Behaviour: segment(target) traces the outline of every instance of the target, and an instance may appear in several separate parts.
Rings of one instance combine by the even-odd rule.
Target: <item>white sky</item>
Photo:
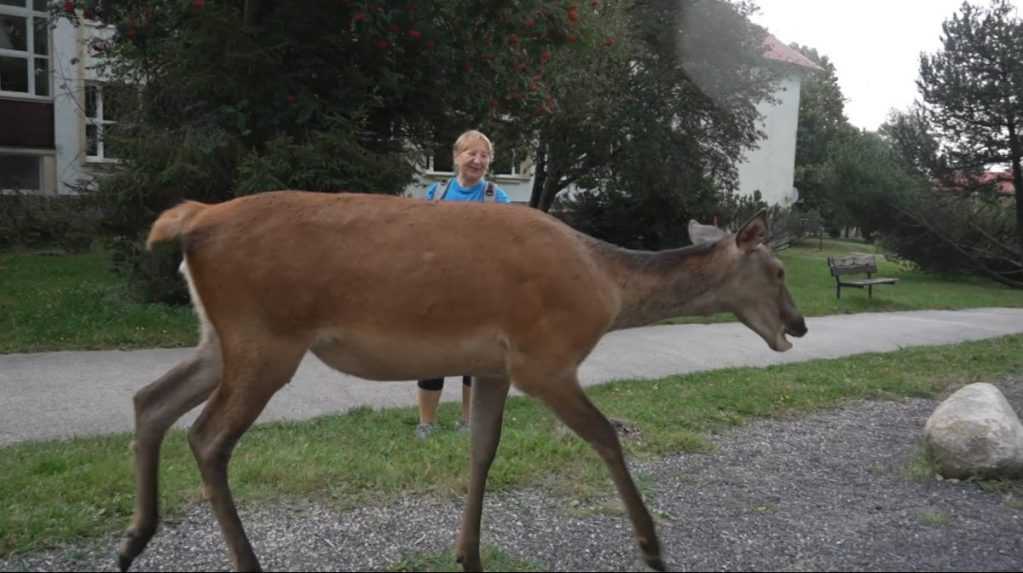
[[[919,53],[924,52],[933,53],[940,49],[941,23],[957,12],[963,0],[754,0],[761,10],[751,18],[756,23],[765,27],[785,44],[796,43],[816,49],[821,55],[827,55],[835,66],[841,90],[846,99],[845,113],[852,125],[874,131],[884,122],[890,109],[907,110],[917,97],[915,82],[919,74]],[[988,0],[971,0],[971,4],[985,7],[990,4]],[[1018,8],[1023,0],[1014,0],[1013,4]]]

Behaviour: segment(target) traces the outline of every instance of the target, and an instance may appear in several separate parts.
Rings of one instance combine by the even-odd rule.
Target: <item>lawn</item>
[[[992,307],[1023,307],[1023,290],[1014,290],[990,280],[969,276],[926,273],[888,260],[871,245],[853,242],[825,240],[819,249],[818,241],[814,240],[785,250],[779,256],[786,268],[787,284],[798,307],[805,316],[818,316],[849,313]],[[871,299],[865,289],[843,288],[841,300],[836,298],[834,280],[829,271],[826,260],[828,256],[840,256],[853,253],[873,253],[877,255],[879,277],[899,278],[898,284],[875,287]],[[729,321],[734,320],[734,316],[722,314],[711,317],[687,317],[666,321],[672,323],[687,323]]]
[[[109,267],[109,259],[101,250],[79,255],[52,255],[37,253],[0,253],[0,353],[95,349],[115,349],[188,346],[197,343],[197,327],[194,315],[189,308],[135,302]],[[780,257],[786,266],[788,285],[799,308],[807,317],[843,313],[987,307],[1023,307],[1023,291],[1013,290],[992,281],[970,277],[933,275],[898,265],[879,257],[879,275],[899,278],[899,285],[877,287],[871,300],[863,290],[845,289],[841,300],[835,299],[834,282],[828,271],[825,257],[853,252],[873,252],[873,247],[859,243],[824,241],[822,251],[812,242],[785,250]],[[731,314],[708,317],[687,317],[669,322],[714,322],[735,320]]]
[[[651,459],[677,452],[699,452],[708,450],[707,434],[760,417],[780,416],[834,406],[844,400],[936,396],[952,386],[1023,372],[1023,336],[1012,336],[942,347],[922,347],[893,352],[758,368],[728,369],[647,381],[622,381],[590,388],[586,393],[607,416],[625,423],[640,437],[623,441],[630,456]],[[464,496],[467,486],[467,434],[447,431],[424,443],[412,437],[416,420],[414,408],[363,410],[305,421],[257,425],[242,438],[231,463],[232,488],[241,504],[284,498],[313,498],[340,508],[366,503],[383,503],[394,496],[432,494]],[[0,555],[32,550],[121,530],[128,524],[134,497],[129,433],[61,441],[16,444],[0,450]],[[488,491],[538,485],[583,501],[613,494],[606,468],[590,448],[556,422],[551,414],[534,400],[512,396],[506,408],[503,439],[488,481]],[[162,451],[162,509],[173,517],[186,505],[203,501],[200,478],[182,430],[169,433]],[[443,404],[440,418],[453,421],[457,404]]]
[[[802,246],[790,248],[782,252],[780,257],[785,264],[791,292],[803,313],[809,316],[862,312],[908,310],[977,308],[982,307],[1023,307],[1023,290],[1014,290],[990,280],[958,275],[941,275],[923,272],[889,261],[882,254],[877,254],[878,276],[898,278],[897,285],[874,287],[872,299],[867,299],[867,290],[844,288],[840,300],[835,297],[835,282],[829,273],[826,257],[854,253],[877,253],[872,246],[859,243],[824,241],[823,249],[818,249],[816,240]]]
[[[754,369],[733,369],[647,381],[624,381],[589,389],[588,394],[605,413],[636,428],[643,439],[627,443],[630,455],[643,457],[707,449],[706,433],[756,417],[780,415],[832,406],[846,399],[936,395],[950,386],[1023,371],[1023,335],[957,345]],[[466,486],[466,435],[447,431],[425,444],[413,440],[414,409],[363,410],[308,421],[260,425],[246,435],[233,458],[232,477],[242,502],[290,496],[311,496],[341,506],[403,494],[463,494]],[[190,310],[134,302],[109,268],[103,252],[64,256],[9,252],[0,255],[0,352],[194,345],[196,322]],[[128,433],[66,441],[21,444],[0,449],[0,554],[30,550],[116,531],[126,526],[134,497]],[[851,290],[836,302],[825,256],[869,249],[865,245],[825,241],[822,251],[812,244],[789,249],[782,254],[794,297],[806,315],[877,311],[1023,305],[1023,294],[984,280],[929,275],[882,260],[880,274],[900,278],[900,285],[878,289],[870,302],[864,292]],[[506,410],[505,438],[489,481],[490,489],[512,488],[540,481],[577,498],[608,493],[606,468],[581,441],[563,431],[546,410],[525,398],[512,398]],[[173,431],[164,445],[161,480],[164,508],[172,515],[203,498],[196,469],[182,432]],[[454,419],[455,404],[444,404],[441,416]],[[424,566],[412,560],[407,567]]]
[[[102,250],[85,254],[69,255],[55,255],[43,253],[0,253],[0,353],[93,349],[112,349],[183,346],[195,344],[197,340],[197,328],[194,315],[189,308],[136,303],[111,269],[108,256]]]

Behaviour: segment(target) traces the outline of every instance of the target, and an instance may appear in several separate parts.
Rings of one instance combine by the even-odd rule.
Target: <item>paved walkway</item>
[[[988,308],[959,311],[926,311],[825,316],[807,319],[809,334],[801,339],[793,339],[794,349],[782,354],[772,352],[760,338],[740,324],[652,326],[615,332],[605,337],[581,367],[581,378],[585,386],[625,378],[653,378],[729,367],[770,365],[893,350],[911,346],[938,345],[1023,333],[1023,309]],[[132,394],[193,352],[189,349],[157,349],[153,350],[68,352],[0,355],[0,446],[23,441],[129,431],[133,430]],[[292,382],[273,398],[259,421],[309,418],[362,406],[377,408],[415,405],[415,383],[384,383],[367,381],[335,372],[308,355]],[[461,394],[453,378],[445,387],[445,399],[452,400]],[[199,408],[183,417],[179,425],[188,426],[198,414]]]

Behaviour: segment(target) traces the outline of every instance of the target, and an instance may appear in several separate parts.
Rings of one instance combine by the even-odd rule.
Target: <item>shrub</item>
[[[900,224],[884,230],[881,243],[898,258],[911,262],[922,270],[936,272],[966,272],[986,275],[1014,286],[1023,286],[1023,264],[1023,253],[1019,253],[1016,241],[1015,202],[1011,199],[980,194],[964,195],[942,191],[924,190],[896,206]]]
[[[42,195],[16,193],[0,195],[0,247],[58,247],[68,252],[82,252],[90,247],[99,230],[100,213],[90,195]]]
[[[144,236],[134,240],[121,236],[112,238],[109,247],[115,271],[124,276],[133,292],[141,301],[170,304],[185,304],[190,300],[186,283],[178,271],[181,255],[180,250],[175,244],[157,245],[152,252],[145,252]]]

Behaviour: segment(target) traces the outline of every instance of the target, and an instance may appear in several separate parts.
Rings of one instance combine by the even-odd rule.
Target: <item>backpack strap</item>
[[[487,203],[496,202],[496,188],[493,183],[488,181],[484,192],[482,202]],[[447,180],[442,187],[439,182],[434,194],[432,201],[440,201],[444,199],[451,185],[451,180]]]
[[[442,184],[438,183],[436,188],[434,192],[434,196],[432,200],[435,202],[443,200],[447,193],[450,187],[451,181],[450,179]]]

